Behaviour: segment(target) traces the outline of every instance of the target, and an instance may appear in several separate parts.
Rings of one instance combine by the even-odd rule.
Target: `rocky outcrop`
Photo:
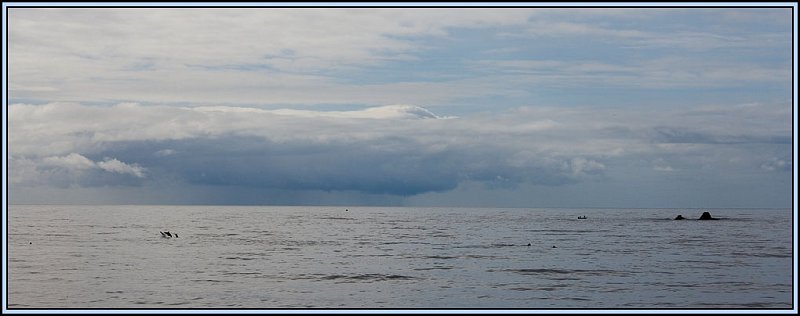
[[[678,216],[673,219],[676,220],[682,220],[687,219],[681,215],[678,215]]]
[[[712,218],[710,213],[708,212],[703,212],[699,220],[717,220],[717,218]]]

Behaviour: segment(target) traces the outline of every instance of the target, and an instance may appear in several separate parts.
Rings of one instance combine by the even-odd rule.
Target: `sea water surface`
[[[651,209],[547,209],[217,206],[92,206],[12,205],[8,206],[7,266],[8,308],[174,308],[179,309],[236,308],[519,308],[542,309],[575,308],[663,309],[712,308],[781,309],[793,307],[793,213],[787,209],[722,209],[700,210]],[[701,211],[708,211],[720,221],[698,221]],[[178,234],[178,238],[162,238],[160,230]],[[680,213],[689,220],[671,220]]]

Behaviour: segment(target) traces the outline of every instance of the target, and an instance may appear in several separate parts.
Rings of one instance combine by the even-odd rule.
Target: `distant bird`
[[[347,208],[345,211],[349,211]]]
[[[557,248],[554,244],[552,247],[553,248]]]

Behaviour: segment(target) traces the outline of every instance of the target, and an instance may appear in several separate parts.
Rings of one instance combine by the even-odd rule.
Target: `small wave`
[[[454,268],[455,267],[447,266],[442,266],[440,267],[435,267],[417,268],[416,268],[412,270],[419,271],[438,270],[450,270]]]
[[[476,259],[506,259],[506,257],[497,256],[491,255],[471,254],[467,254],[469,255],[464,255],[463,258]]]
[[[530,291],[534,290],[551,291],[555,290],[555,288],[549,288],[545,287],[539,288],[518,287],[513,287],[515,288],[510,288],[507,290],[518,291]]]
[[[486,272],[511,272],[526,275],[551,275],[549,276],[558,275],[591,276],[608,276],[610,275],[625,276],[630,273],[613,270],[592,270],[570,269],[541,268],[526,269],[522,269],[506,269],[498,270],[490,269]]]
[[[242,230],[242,232],[251,233],[256,234],[260,236],[268,236],[275,235],[275,232],[267,230],[257,229],[252,229],[250,230]]]
[[[430,255],[428,256],[424,256],[421,258],[430,259],[456,259],[459,257],[453,256],[448,256],[434,255]]]
[[[166,303],[162,301],[161,301],[135,301],[134,304],[141,305],[162,305]]]
[[[224,275],[261,275],[261,273],[259,272],[223,272]]]
[[[591,299],[576,297],[561,297],[563,298],[556,298],[559,300],[578,301],[591,301]]]
[[[732,255],[739,256],[761,257],[762,258],[792,258],[792,254],[785,254],[763,253],[751,253],[737,252],[733,252]]]
[[[241,257],[224,257],[224,259],[233,260],[254,260],[257,258]]]
[[[530,229],[526,231],[532,232],[551,233],[582,233],[603,232],[609,232],[613,230],[588,230],[582,229],[578,230],[558,229]]]
[[[483,244],[484,245],[478,244],[480,245],[472,245],[456,246],[452,248],[476,248],[487,249],[505,247],[519,246],[523,246],[523,244],[518,245],[512,244],[498,243],[494,243],[496,244],[491,244],[487,245]]]
[[[363,282],[395,281],[414,280],[418,279],[418,278],[410,276],[391,274],[370,273],[368,274],[364,274],[342,275],[338,274],[330,275],[325,275],[317,277],[316,279],[324,281],[335,281],[344,283]]]
[[[702,285],[697,284],[687,283],[674,283],[672,284],[658,284],[661,286],[668,288],[693,288],[701,286]]]
[[[428,230],[428,228],[419,226],[414,227],[406,226],[395,226],[390,228],[390,229],[395,230],[420,230],[424,231]]]
[[[340,217],[322,217],[319,219],[334,220],[357,220],[353,218]]]
[[[451,234],[439,233],[434,233],[436,234],[431,234],[430,237],[443,238],[451,238],[455,237],[455,236]]]
[[[197,282],[203,282],[222,283],[230,283],[235,282],[230,280],[225,280],[207,279],[193,279],[190,281]]]
[[[791,305],[783,303],[769,302],[751,302],[738,304],[720,303],[707,303],[702,302],[694,304],[701,307],[720,308],[757,308],[761,309],[766,308],[790,308]]]
[[[294,247],[315,246],[336,246],[344,244],[340,241],[336,241],[330,240],[332,241],[318,240],[286,240],[279,243],[288,246]]]

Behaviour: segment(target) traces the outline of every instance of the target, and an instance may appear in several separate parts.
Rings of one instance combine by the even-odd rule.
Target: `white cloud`
[[[111,172],[123,174],[129,174],[139,178],[144,178],[145,169],[137,165],[129,165],[118,160],[113,158],[105,158],[105,160],[96,163],[97,166],[102,169]]]
[[[163,157],[173,155],[177,153],[178,152],[172,149],[163,149],[155,152],[154,155]]]
[[[79,154],[75,153],[70,153],[69,155],[61,157],[57,156],[47,157],[42,160],[42,165],[62,168],[70,170],[85,170],[94,168],[96,166],[95,162],[94,162],[83,156]]]
[[[21,185],[68,186],[87,184],[92,185],[112,183],[120,179],[108,178],[98,183],[98,177],[104,177],[103,173],[96,173],[100,170],[111,173],[130,175],[141,179],[145,178],[146,169],[136,164],[127,164],[117,159],[107,157],[102,161],[95,162],[81,154],[73,152],[63,156],[49,156],[41,158],[34,156],[28,156],[12,154],[8,162],[11,167],[10,183]]]
[[[411,105],[390,105],[386,106],[373,107],[362,110],[354,111],[310,111],[287,109],[282,109],[270,111],[265,111],[268,112],[283,115],[302,117],[319,117],[342,118],[363,118],[382,119],[403,118],[432,119],[453,118],[451,117],[441,117],[422,107]]]

